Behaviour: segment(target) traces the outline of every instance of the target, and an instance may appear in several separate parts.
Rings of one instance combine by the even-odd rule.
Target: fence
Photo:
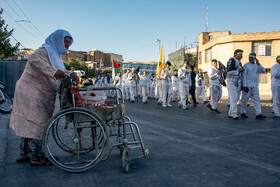
[[[7,93],[12,97],[14,97],[15,86],[17,81],[20,77],[24,70],[27,60],[20,60],[16,61],[14,60],[12,61],[0,61],[0,81],[6,84],[7,85],[5,89],[3,90]]]

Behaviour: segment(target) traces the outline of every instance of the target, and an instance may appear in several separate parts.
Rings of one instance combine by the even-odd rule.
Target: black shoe
[[[241,116],[241,118],[248,118],[248,116],[244,113],[242,113]]]
[[[227,106],[228,107],[230,107],[229,103]]]
[[[136,101],[131,101],[131,103],[134,103]]]
[[[259,115],[258,116],[257,114],[256,119],[265,119],[267,117],[261,114]]]
[[[210,104],[208,104],[207,106],[212,112],[213,110]]]
[[[196,103],[192,106],[195,107],[196,107],[198,103]]]
[[[221,112],[216,109],[212,109],[212,111],[217,113],[220,114],[220,113]]]
[[[143,102],[143,104],[147,104],[147,100],[146,102]]]
[[[209,101],[204,101],[204,105],[205,104],[209,103]]]

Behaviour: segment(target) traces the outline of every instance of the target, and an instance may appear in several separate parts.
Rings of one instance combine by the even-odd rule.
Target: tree
[[[64,64],[66,69],[68,70],[72,69],[70,68],[73,67],[77,70],[81,70],[85,71],[86,76],[89,77],[94,77],[95,75],[95,69],[88,68],[84,62],[82,62],[78,59],[68,58],[69,64],[65,63]]]
[[[15,53],[20,44],[19,42],[14,46],[13,47],[10,43],[10,39],[9,38],[12,34],[14,30],[13,28],[10,32],[7,28],[8,26],[7,24],[6,26],[4,19],[2,19],[2,16],[3,10],[1,7],[0,12],[0,59],[8,58],[9,57],[14,56],[14,51]]]

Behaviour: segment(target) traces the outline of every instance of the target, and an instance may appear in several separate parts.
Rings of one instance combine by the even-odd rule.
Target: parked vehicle
[[[9,95],[2,90],[2,89],[6,87],[6,85],[2,82],[0,80],[0,112],[5,114],[9,114],[11,112],[12,108],[12,100]]]

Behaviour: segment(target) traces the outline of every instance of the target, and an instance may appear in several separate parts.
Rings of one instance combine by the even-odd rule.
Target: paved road
[[[121,162],[118,149],[114,150],[108,160],[100,163],[93,168],[85,172],[76,174],[63,171],[54,166],[42,167],[33,167],[26,163],[16,163],[15,159],[18,154],[19,139],[8,127],[9,115],[0,114],[0,186],[216,186],[280,186],[280,119],[273,116],[270,106],[262,106],[263,112],[268,118],[260,121],[255,119],[255,112],[252,106],[248,108],[248,119],[234,120],[227,118],[227,107],[225,103],[218,104],[221,114],[211,113],[205,105],[199,104],[196,108],[190,107],[189,111],[179,110],[174,102],[172,108],[164,108],[157,106],[155,100],[149,100],[148,104],[126,102],[126,114],[139,125],[145,145],[150,151],[149,157],[132,160],[128,174],[122,173]]]

